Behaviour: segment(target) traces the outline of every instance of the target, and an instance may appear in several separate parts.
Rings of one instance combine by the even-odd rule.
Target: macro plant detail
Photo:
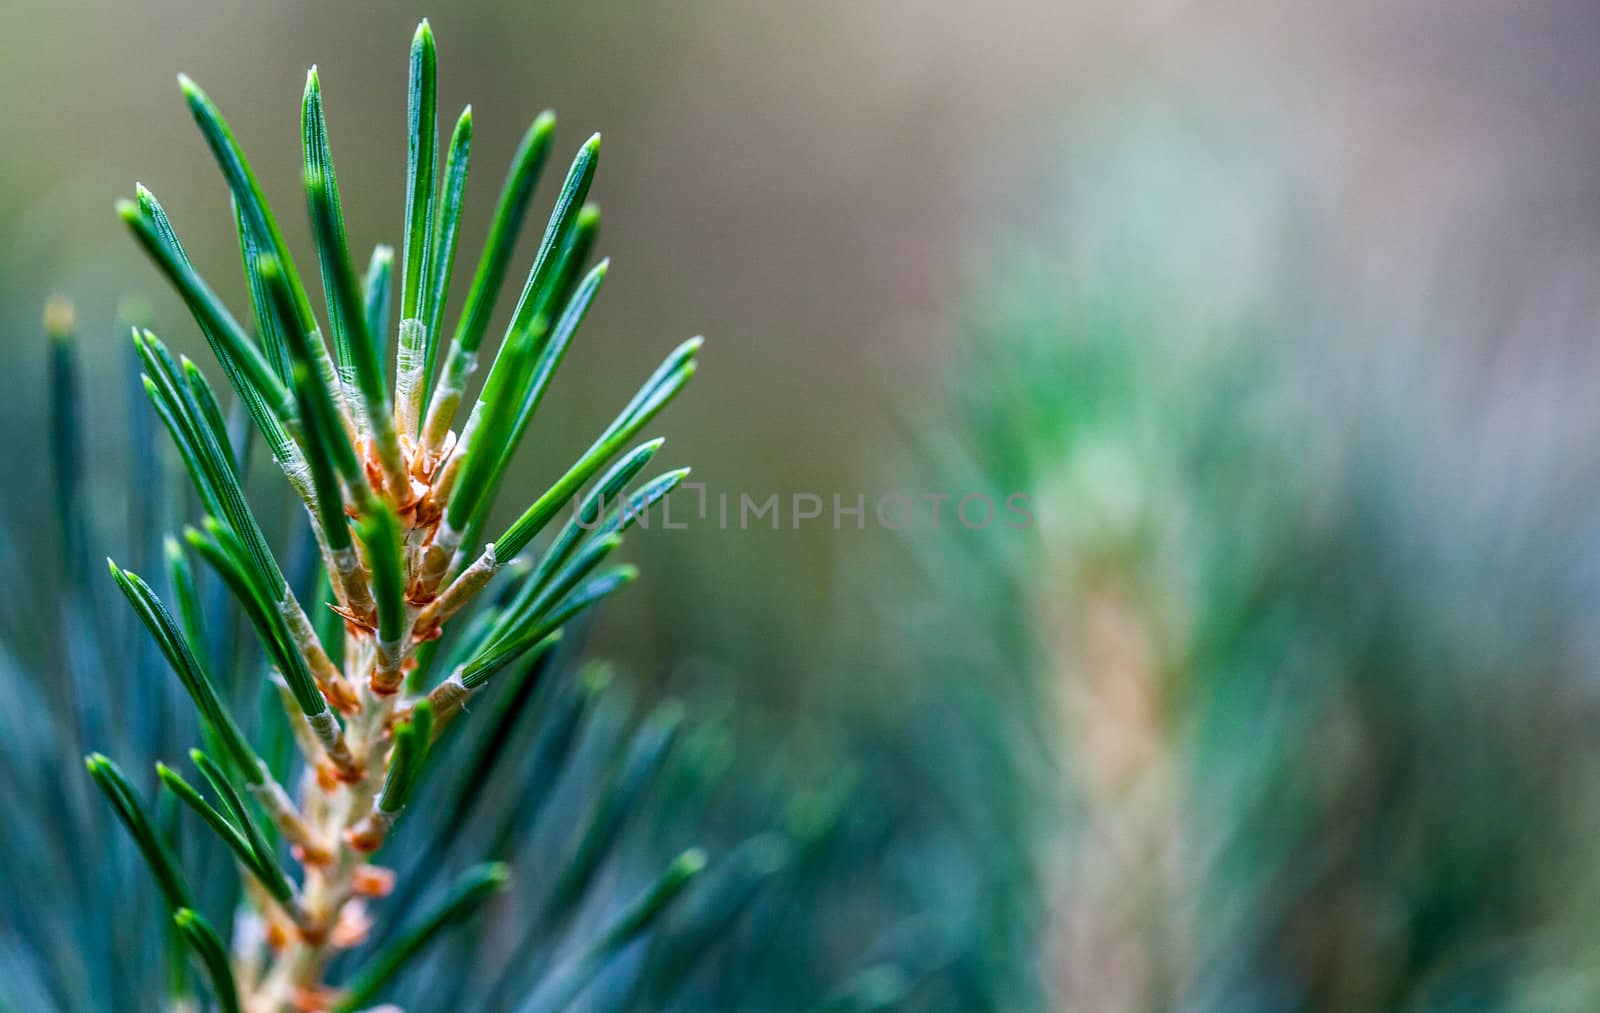
[[[370,936],[369,900],[396,890],[395,876],[375,859],[413,797],[436,743],[470,720],[465,707],[499,673],[552,650],[569,621],[636,579],[634,567],[610,563],[626,531],[684,479],[687,468],[640,480],[663,443],[634,441],[694,374],[700,338],[679,345],[561,477],[492,540],[488,523],[509,463],[606,275],[607,260],[588,268],[600,212],[586,201],[600,152],[596,134],[575,155],[480,393],[459,421],[515,244],[554,135],[554,115],[540,114],[523,138],[501,192],[459,319],[447,343],[443,337],[474,126],[469,106],[458,119],[440,163],[436,119],[435,42],[424,20],[411,47],[406,208],[401,256],[380,245],[359,275],[348,245],[318,71],[309,71],[302,103],[303,182],[325,299],[328,341],[277,222],[227,122],[198,85],[180,76],[184,97],[230,188],[253,332],[233,316],[192,265],[162,204],[143,185],[117,212],[191,312],[240,405],[306,512],[324,573],[319,600],[299,600],[245,496],[244,464],[230,439],[222,403],[200,369],[143,327],[133,333],[146,393],[178,451],[205,518],[165,544],[169,605],[137,574],[110,561],[111,576],[200,713],[203,743],[189,755],[196,775],[158,762],[158,780],[169,797],[220,838],[241,869],[245,902],[233,920],[232,943],[197,909],[192,890],[148,805],[111,759],[92,753],[86,766],[150,867],[182,939],[223,1010],[363,1009],[378,1000],[387,977],[443,925],[470,912],[506,883],[507,869],[492,864],[470,871],[416,927],[364,962],[342,989],[327,981],[331,962]],[[293,769],[266,759],[218,689],[191,557],[217,572],[260,642],[284,720],[303,761]],[[693,849],[672,862],[579,959],[539,993],[540,1008],[561,1008],[608,955],[644,931],[698,873],[706,860]],[[669,714],[651,727],[664,750],[677,719]],[[400,303],[393,345],[388,342],[392,301]],[[523,556],[554,525],[541,552]],[[659,761],[646,750],[641,771]]]

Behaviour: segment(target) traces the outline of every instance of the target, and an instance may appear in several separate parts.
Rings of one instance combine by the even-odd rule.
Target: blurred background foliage
[[[419,14],[439,29],[444,109],[470,94],[482,123],[463,227],[473,248],[525,114],[557,107],[565,149],[596,128],[607,134],[598,188],[613,277],[551,398],[521,483],[533,488],[601,422],[591,408],[627,394],[588,385],[600,364],[645,363],[665,339],[707,333],[704,373],[663,429],[715,494],[1030,493],[1033,528],[834,529],[828,516],[797,529],[651,531],[630,548],[646,576],[599,621],[584,651],[611,660],[640,705],[676,696],[691,715],[678,750],[612,875],[619,899],[651,859],[696,842],[773,874],[728,941],[672,985],[681,1008],[1138,1009],[1585,1009],[1595,1007],[1596,657],[1596,285],[1600,264],[1600,146],[1588,122],[1600,90],[1594,11],[1579,0],[1350,2],[951,3],[402,5],[25,3],[26,27],[0,39],[6,145],[0,152],[0,304],[8,571],[28,579],[3,628],[8,683],[48,697],[74,635],[48,513],[47,350],[36,320],[48,292],[71,292],[83,320],[88,484],[112,508],[86,517],[85,543],[137,562],[156,545],[133,538],[169,509],[124,479],[141,431],[115,304],[148,295],[156,331],[191,352],[198,336],[114,223],[109,204],[143,170],[229,301],[242,303],[226,221],[225,196],[180,105],[171,72],[185,69],[228,111],[271,196],[296,194],[295,102],[304,67],[320,62],[356,249],[384,240],[402,205],[402,46]],[[77,805],[83,788],[33,779],[58,740],[8,709],[3,770],[40,804]],[[82,835],[41,842],[23,821],[6,842],[24,911],[72,906],[34,879]],[[663,942],[587,998],[597,1008],[667,1005],[643,984],[682,964]],[[14,937],[79,931],[32,914],[0,923]],[[283,211],[291,244],[309,249],[304,221]],[[137,707],[130,669],[106,674]],[[39,834],[74,826],[52,805]]]

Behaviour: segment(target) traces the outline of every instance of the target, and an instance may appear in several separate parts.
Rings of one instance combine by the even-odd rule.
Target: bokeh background
[[[0,308],[7,543],[15,573],[51,573],[42,304],[55,291],[77,303],[91,410],[87,421],[98,547],[128,554],[117,505],[139,505],[123,477],[133,400],[116,306],[144,297],[159,334],[206,362],[197,332],[110,213],[137,178],[161,196],[197,264],[235,307],[245,301],[224,189],[172,80],[190,73],[227,113],[301,258],[311,249],[299,198],[298,101],[306,67],[319,64],[354,249],[398,241],[403,204],[405,52],[416,17],[429,16],[440,41],[441,120],[471,101],[476,125],[463,248],[477,248],[510,151],[540,108],[558,110],[557,165],[594,129],[605,134],[597,188],[613,272],[507,487],[535,491],[674,342],[707,334],[702,373],[663,422],[670,460],[692,463],[714,495],[1029,494],[1038,523],[1025,530],[807,524],[725,531],[708,522],[630,539],[647,579],[607,610],[586,648],[720,729],[713,780],[687,785],[700,835],[732,841],[769,825],[820,820],[833,835],[763,971],[741,1008],[807,1008],[820,997],[931,1009],[1595,1009],[1600,658],[1597,416],[1600,250],[1600,13],[1579,0],[1280,3],[1240,0],[601,4],[23,3],[0,45]]]

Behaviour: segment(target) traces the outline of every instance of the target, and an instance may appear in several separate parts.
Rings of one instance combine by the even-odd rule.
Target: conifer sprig
[[[587,202],[599,159],[598,134],[578,148],[481,391],[464,421],[457,417],[555,129],[551,113],[533,120],[512,162],[447,351],[442,340],[476,128],[470,106],[460,114],[440,163],[436,41],[423,21],[411,48],[405,219],[397,248],[379,244],[359,275],[344,221],[321,74],[312,67],[300,99],[303,185],[325,303],[314,306],[258,180],[223,113],[193,81],[180,76],[181,91],[229,189],[250,310],[235,317],[187,257],[162,205],[142,186],[117,212],[192,313],[227,382],[299,498],[327,575],[306,611],[246,496],[246,460],[230,439],[224,407],[197,364],[173,356],[149,329],[133,332],[145,390],[187,470],[202,516],[164,551],[177,616],[138,575],[110,563],[112,577],[199,712],[207,752],[190,752],[203,783],[157,763],[156,781],[223,846],[245,875],[245,913],[208,920],[131,784],[105,756],[90,755],[87,767],[151,867],[181,937],[223,1009],[359,1008],[379,999],[382,987],[429,939],[505,886],[505,866],[483,865],[337,990],[325,978],[334,957],[367,938],[363,896],[394,878],[365,860],[384,846],[402,813],[440,820],[419,789],[446,726],[457,737],[474,735],[462,705],[503,669],[553,650],[569,621],[636,578],[633,566],[608,564],[633,518],[672,491],[688,469],[640,480],[663,444],[658,438],[627,449],[694,373],[699,338],[677,348],[581,457],[493,543],[477,544],[515,452],[605,276],[606,262],[590,267],[600,212]],[[267,667],[264,697],[285,703],[279,726],[300,749],[300,777],[275,748],[253,745],[229,701],[240,678],[213,676],[188,551],[213,568],[253,628]],[[680,714],[669,707],[647,722],[580,833],[543,916],[546,929],[567,918],[674,741]],[[617,951],[644,931],[699,871],[705,857],[686,852],[545,990],[544,1004],[562,1005]],[[429,665],[443,629],[495,578],[501,587],[444,652],[443,679]],[[575,515],[545,550],[517,563],[559,513],[573,506]],[[213,923],[250,927],[230,949]]]

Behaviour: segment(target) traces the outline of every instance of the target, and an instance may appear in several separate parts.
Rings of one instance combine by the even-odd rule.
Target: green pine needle
[[[233,452],[233,448],[227,432],[227,424],[214,392],[198,367],[184,355],[179,358],[185,386],[196,409],[199,420],[209,429],[212,438],[221,449],[223,461],[232,469],[237,478],[239,471],[239,462]]]
[[[387,364],[386,337],[388,333],[392,298],[394,255],[393,247],[380,244],[375,246],[370,259],[363,287],[366,309],[368,334],[373,342],[377,359],[382,364]]]
[[[499,197],[486,242],[436,389],[428,400],[422,443],[431,452],[438,450],[455,415],[487,329],[489,319],[510,264],[510,259],[553,135],[555,118],[548,110],[537,118],[524,136]]]
[[[418,27],[412,43],[409,82],[407,192],[402,292],[402,319],[421,319],[427,279],[429,244],[432,234],[435,193],[435,165],[437,157],[436,88],[436,44],[430,26],[425,18]]]
[[[357,385],[380,456],[386,465],[386,474],[398,473],[400,452],[394,429],[385,372],[366,326],[366,304],[344,239],[337,199],[326,178],[308,169],[305,182],[318,251],[330,278],[330,304],[335,306],[347,329],[350,356],[353,360]]]
[[[288,393],[269,363],[217,297],[190,266],[174,239],[170,245],[158,230],[156,220],[142,212],[139,205],[125,200],[117,203],[118,213],[183,298],[212,347],[237,394],[243,400],[264,435],[272,444],[284,425],[293,420],[294,414]]]
[[[408,719],[397,724],[394,731],[394,750],[378,806],[386,813],[397,814],[406,806],[417,784],[433,733],[433,712],[431,703],[424,698],[414,706]]]
[[[221,768],[209,757],[198,749],[190,749],[191,760],[217,793],[231,817],[231,821],[247,847],[247,865],[273,897],[281,902],[288,902],[294,896],[293,888],[277,861],[273,850],[236,789]]]
[[[116,764],[102,754],[92,753],[84,759],[88,772],[104,794],[143,856],[169,906],[175,910],[190,905],[190,891],[166,845],[155,832],[136,793]]]
[[[560,923],[568,917],[611,851],[616,845],[626,824],[639,808],[639,802],[655,781],[676,742],[683,720],[683,710],[676,702],[659,705],[637,732],[627,756],[601,791],[558,869],[541,919],[548,926]]]
[[[208,977],[214,994],[223,1013],[240,1013],[241,1007],[236,984],[225,945],[213,927],[197,912],[185,906],[174,913],[173,920],[180,934],[193,951]]]
[[[586,533],[597,528],[602,514],[613,508],[627,486],[648,464],[664,444],[664,438],[656,438],[641,445],[620,458],[596,483],[544,553],[522,589],[527,592],[541,584],[566,560]]]
[[[378,616],[378,635],[380,643],[398,643],[404,633],[405,613],[405,580],[401,556],[400,527],[391,507],[376,500],[358,524],[358,531],[372,575],[372,588]]]
[[[459,229],[462,203],[468,173],[472,132],[472,109],[468,105],[462,112],[452,135],[438,201],[436,233],[431,244],[431,263],[428,273],[428,289],[423,304],[427,340],[423,367],[424,391],[433,375],[441,339],[441,320],[448,297]]]
[[[168,579],[176,603],[182,631],[189,644],[205,645],[207,641],[200,600],[192,568],[180,542],[170,534],[163,538],[163,549]]]
[[[175,364],[158,339],[148,331],[139,336],[138,346],[149,370],[147,374],[165,401],[167,411],[162,414],[187,463],[192,463],[191,476],[203,501],[214,508],[243,547],[251,579],[261,585],[275,601],[283,596],[286,581],[246,500],[226,444],[206,421]]]
[[[107,562],[114,580],[155,641],[197,708],[206,726],[251,783],[259,783],[264,775],[262,763],[248,743],[174,619],[151,589],[137,574],[120,568],[108,558]]]
[[[377,999],[381,990],[416,954],[445,929],[470,917],[510,884],[509,868],[505,864],[496,862],[473,867],[461,876],[438,904],[421,916],[378,954],[367,962],[353,980],[336,1008],[339,1013],[348,1013],[368,1007]]]
[[[569,345],[607,273],[608,264],[603,262],[590,273],[576,291],[570,293],[564,310],[549,338],[540,349],[532,373],[523,383],[517,397],[518,407],[515,419],[494,461],[485,496],[477,515],[478,525],[474,527],[474,541],[492,504],[500,482]],[[552,285],[549,291],[554,292],[558,286],[567,296],[566,264],[576,269],[592,244],[598,221],[598,213],[591,217],[580,216],[579,223],[564,254],[562,280]]]
[[[654,932],[651,946],[636,981],[635,993],[624,1007],[640,1009],[664,1009],[673,1005],[672,997],[713,949],[713,944],[727,933],[728,929],[761,893],[762,887],[791,862],[794,849],[784,837],[773,833],[762,833],[748,839],[717,862],[715,867],[702,879],[693,896],[680,904]]]
[[[212,152],[244,217],[258,244],[278,259],[295,297],[298,320],[307,332],[317,328],[310,301],[295,269],[287,246],[257,182],[225,119],[206,94],[187,75],[179,74],[178,80],[195,121]]]
[[[324,197],[330,209],[326,222],[319,221],[317,235],[320,267],[337,362],[346,384],[354,380],[355,358],[351,322],[346,315],[349,309],[347,301],[337,290],[344,281],[338,274],[337,259],[341,256],[348,260],[348,247],[335,168],[328,136],[318,72],[314,66],[308,72],[302,100],[302,142],[305,179],[309,188],[311,179],[320,180],[325,190]],[[365,305],[361,312],[365,323]]]
[[[553,112],[545,111],[530,126],[519,145],[501,192],[482,255],[475,273],[453,342],[468,353],[476,353],[487,329],[488,322],[508,269],[515,244],[552,141],[556,120]]]
[[[261,257],[273,255],[264,249],[251,232],[238,201],[233,199],[232,204],[242,263],[247,282],[258,339],[282,384],[289,386],[290,370],[288,349],[277,316],[273,313],[265,285],[259,274],[258,263]],[[296,319],[295,313],[291,313],[288,319]]]
[[[273,898],[281,903],[290,902],[294,895],[293,887],[264,843],[258,848],[255,838],[259,838],[259,832],[252,834],[239,822],[238,813],[229,805],[230,815],[225,815],[214,807],[176,771],[159,762],[156,766],[158,776],[164,787],[199,816],[235,855],[238,860]]]
[[[358,459],[346,432],[339,402],[335,394],[339,381],[320,367],[327,357],[319,333],[301,331],[292,314],[292,294],[275,258],[267,254],[258,263],[258,272],[269,295],[273,318],[282,329],[294,368],[292,376],[301,420],[301,433],[306,445],[306,457],[313,470],[314,487],[322,501],[322,485],[316,482],[319,457],[324,467],[329,466],[336,470],[347,487],[355,492],[359,503],[370,494],[365,471]],[[334,495],[333,503],[342,504],[342,496]]]
[[[548,977],[523,1006],[519,1007],[518,1013],[559,1013],[570,1005],[590,982],[594,980],[617,955],[651,928],[672,903],[704,870],[707,859],[702,849],[694,848],[681,853],[645,891],[631,901],[598,938],[573,962]]]
[[[344,440],[343,434],[317,414],[325,402],[326,391],[304,364],[296,363],[291,376],[304,420],[309,464],[316,501],[316,516],[325,540],[330,549],[336,552],[348,550],[352,544],[337,478],[330,462],[336,459],[331,447]]]
[[[673,352],[612,424],[569,471],[518,518],[494,544],[497,559],[507,560],[518,554],[597,472],[661,410],[691,378],[695,370],[694,357],[702,342],[697,338],[686,342]]]
[[[540,586],[524,605],[506,608],[486,639],[487,643],[463,669],[463,681],[496,671],[520,652],[517,645],[530,645],[540,639],[549,607],[562,599],[599,566],[622,542],[621,535],[614,534],[592,540],[550,579],[547,586]]]
[[[690,474],[691,469],[685,467],[666,473],[651,480],[630,495],[596,530],[596,537],[624,531],[635,523],[644,524],[650,510],[669,495]]]
[[[248,574],[236,548],[223,526],[213,518],[206,518],[204,533],[193,528],[185,528],[185,540],[222,578],[251,621],[271,662],[284,677],[303,714],[310,716],[326,712],[326,702],[317,687],[304,658],[291,644],[281,616]]]
[[[481,509],[501,454],[506,446],[518,412],[520,389],[524,380],[532,374],[536,352],[545,332],[545,321],[536,317],[529,329],[516,333],[502,348],[480,395],[473,414],[479,425],[470,429],[464,462],[447,508],[446,519],[452,530],[465,531]]]
[[[508,334],[522,328],[548,304],[549,298],[546,291],[557,280],[561,252],[569,244],[593,181],[597,165],[601,139],[597,132],[581,147],[570,168],[515,309]]]

